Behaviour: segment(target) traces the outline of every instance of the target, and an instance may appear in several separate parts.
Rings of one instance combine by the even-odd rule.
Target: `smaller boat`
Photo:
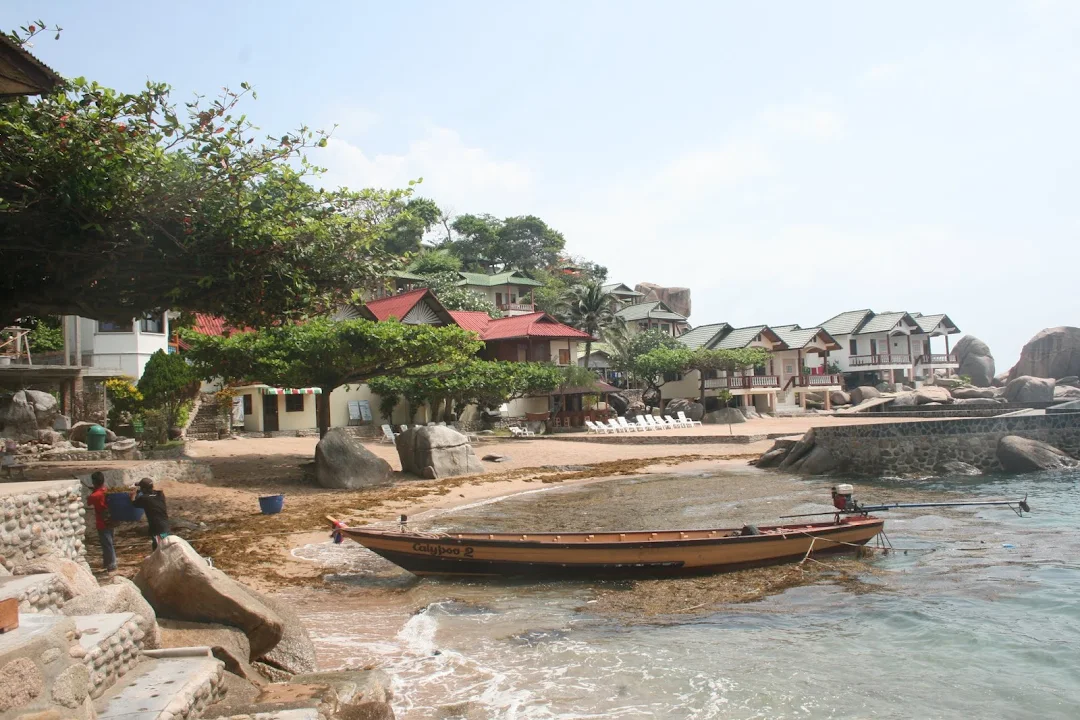
[[[415,575],[587,577],[650,577],[715,573],[801,560],[811,551],[814,555],[855,550],[882,532],[884,521],[873,517],[845,517],[829,522],[753,527],[690,530],[552,533],[426,533],[407,530],[404,523],[397,529],[348,528],[337,524],[334,535],[351,539]]]

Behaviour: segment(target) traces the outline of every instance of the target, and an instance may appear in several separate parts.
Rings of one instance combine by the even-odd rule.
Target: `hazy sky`
[[[312,158],[330,169],[325,184],[398,186],[422,176],[421,192],[459,213],[537,214],[567,235],[569,251],[606,264],[613,280],[687,286],[693,290],[692,324],[816,324],[849,308],[946,312],[960,328],[989,342],[1001,371],[1013,364],[1023,343],[1043,327],[1080,323],[1076,278],[1080,260],[1080,43],[1080,3],[1063,0],[871,3],[857,2],[308,2],[131,3],[7,1],[3,15],[7,28],[40,18],[65,28],[60,41],[39,39],[33,51],[64,75],[84,75],[120,89],[136,89],[149,78],[173,83],[180,97],[252,81],[260,97],[246,109],[270,133],[305,123],[338,128],[329,147]]]

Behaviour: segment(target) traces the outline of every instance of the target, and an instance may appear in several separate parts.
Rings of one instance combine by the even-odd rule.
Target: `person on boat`
[[[88,497],[88,505],[94,510],[96,527],[102,551],[104,567],[107,573],[114,573],[117,568],[117,557],[115,551],[114,539],[106,499],[105,477],[103,472],[98,471],[91,474],[91,478],[93,490]]]
[[[154,489],[153,482],[150,478],[143,477],[131,491],[131,501],[133,506],[144,509],[148,525],[148,529],[154,551],[158,548],[159,540],[169,535],[169,524],[165,496],[162,491]]]

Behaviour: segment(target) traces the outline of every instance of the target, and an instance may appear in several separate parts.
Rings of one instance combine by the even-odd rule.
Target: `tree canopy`
[[[329,395],[338,386],[368,382],[378,377],[402,374],[410,370],[438,364],[451,366],[469,361],[483,345],[474,334],[455,326],[406,325],[395,321],[377,322],[361,319],[337,321],[320,317],[301,324],[289,324],[221,337],[186,331],[182,335],[192,348],[186,355],[192,359],[198,372],[205,378],[220,377],[228,382],[250,380],[290,387],[319,387],[323,393],[317,400],[318,428],[324,436],[330,424]]]
[[[458,237],[440,245],[459,258],[466,269],[490,272],[513,268],[525,271],[555,267],[565,244],[565,237],[536,216],[522,216],[500,219],[490,215],[475,215],[467,214],[456,217],[451,226]]]
[[[459,416],[466,406],[475,405],[481,408],[496,408],[513,399],[552,392],[565,382],[566,375],[563,369],[549,363],[515,362],[474,360],[455,366],[422,368],[413,373],[375,378],[368,384],[372,391],[381,396],[383,403],[382,411],[386,418],[401,399],[405,399],[410,407],[410,418],[415,419],[416,412],[423,406],[429,407],[432,418],[441,417],[448,421],[452,413]]]
[[[247,84],[212,99],[198,97],[178,110],[166,84],[150,82],[139,92],[125,93],[76,77],[54,93],[35,99],[22,98],[0,104],[0,241],[4,249],[4,272],[0,278],[0,326],[24,315],[74,314],[115,320],[169,308],[221,314],[235,322],[260,326],[293,318],[346,301],[353,291],[385,275],[387,260],[375,241],[415,235],[416,226],[431,215],[423,199],[409,199],[411,190],[347,192],[315,189],[304,177],[318,171],[306,159],[307,150],[327,144],[325,135],[303,127],[276,137],[261,137],[239,105],[253,91]]]
[[[705,386],[706,374],[710,371],[725,371],[731,373],[740,371],[763,364],[768,360],[770,353],[761,348],[708,349],[700,348],[691,352],[686,364],[684,371],[698,370],[699,374],[699,400],[703,405],[705,401]]]

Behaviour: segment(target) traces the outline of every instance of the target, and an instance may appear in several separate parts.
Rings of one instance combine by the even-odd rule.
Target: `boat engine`
[[[858,509],[858,505],[853,498],[853,486],[850,484],[840,484],[831,488],[833,504],[836,509],[842,511],[854,511]]]

